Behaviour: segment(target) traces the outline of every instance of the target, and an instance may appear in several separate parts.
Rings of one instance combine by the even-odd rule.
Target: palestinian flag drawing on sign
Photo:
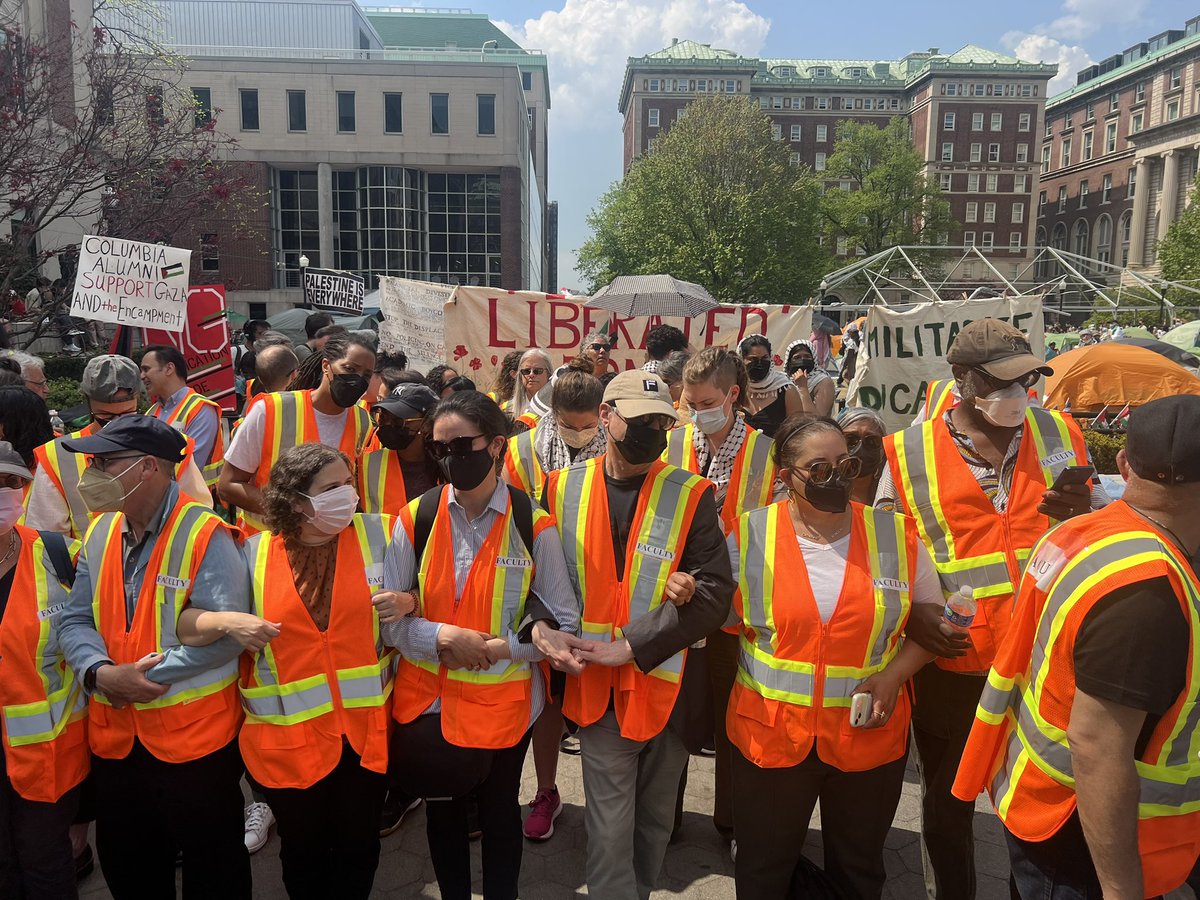
[[[167,279],[185,274],[185,269],[182,263],[176,263],[169,265],[160,267],[160,275],[162,279]]]

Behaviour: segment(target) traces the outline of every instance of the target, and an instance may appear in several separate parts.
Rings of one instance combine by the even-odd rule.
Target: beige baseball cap
[[[615,407],[621,416],[626,419],[647,415],[666,415],[677,420],[678,414],[675,408],[667,385],[654,374],[638,369],[625,371],[619,374],[606,386],[603,398],[604,402]]]

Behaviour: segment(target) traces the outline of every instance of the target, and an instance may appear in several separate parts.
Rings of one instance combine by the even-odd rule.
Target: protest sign
[[[362,314],[365,294],[365,280],[360,276],[347,272],[309,267],[304,269],[303,288],[304,301],[315,308],[351,314]]]
[[[628,317],[585,306],[587,298],[550,295],[530,291],[508,292],[490,288],[458,286],[445,309],[445,360],[484,387],[490,387],[503,356],[515,349],[541,348],[547,351],[555,365],[577,356],[583,339],[604,322],[610,322],[615,343],[609,365],[618,370],[638,368],[645,362],[645,338],[651,327],[666,323],[682,329],[693,347],[724,346],[732,349],[748,334],[766,334],[778,364],[788,342],[811,335],[812,311],[810,306],[723,305],[695,318]]]
[[[855,375],[847,400],[848,406],[865,406],[878,411],[892,432],[908,426],[922,406],[929,380],[951,378],[950,366],[945,359],[947,350],[963,326],[975,320],[991,316],[1009,322],[1028,335],[1032,347],[1042,348],[1044,339],[1041,295],[1012,298],[947,301],[895,308],[876,305],[869,311],[862,348],[857,359]]]
[[[85,236],[82,241],[71,305],[71,315],[79,318],[179,333],[185,326],[191,250],[108,237]]]
[[[225,288],[217,284],[193,287],[188,293],[186,325],[181,332],[169,332],[158,329],[142,329],[142,338],[145,345],[174,345],[183,355],[188,367],[188,386],[227,409],[235,409],[234,374],[231,363],[231,346],[226,309]]]
[[[404,350],[410,367],[424,371],[445,361],[443,308],[455,288],[450,285],[425,282],[387,276],[380,276],[380,310],[383,316],[379,329],[381,351]]]

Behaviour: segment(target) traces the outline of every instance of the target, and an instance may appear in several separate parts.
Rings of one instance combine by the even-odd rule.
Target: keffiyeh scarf
[[[707,466],[705,477],[716,485],[716,501],[719,509],[727,493],[734,465],[745,440],[746,430],[742,411],[738,410],[735,415],[735,422],[726,438],[711,456],[707,437],[697,427],[693,431],[693,446],[700,472],[704,473]]]
[[[570,455],[570,449],[560,436],[556,418],[552,412],[544,416],[535,428],[534,449],[546,472],[556,471],[568,467],[574,463],[583,462],[602,455],[606,448],[606,437],[602,424],[598,428],[597,433],[591,442],[577,452],[574,461]]]

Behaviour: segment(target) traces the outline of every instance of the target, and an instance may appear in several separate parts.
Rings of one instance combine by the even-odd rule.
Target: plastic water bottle
[[[977,604],[973,597],[973,588],[964,585],[946,601],[943,613],[945,620],[957,631],[963,633],[967,632],[975,617],[977,610]]]
[[[57,434],[63,433],[65,430],[65,425],[57,410],[51,409],[49,411],[50,421],[53,431]]]

